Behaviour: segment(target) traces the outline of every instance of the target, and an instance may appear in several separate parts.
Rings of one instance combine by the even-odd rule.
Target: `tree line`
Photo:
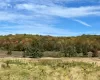
[[[62,37],[46,36],[38,35],[22,34],[18,34],[14,35],[10,34],[11,35],[3,35],[5,36],[1,35],[0,38],[0,49],[2,50],[6,50],[9,52],[6,54],[11,54],[11,51],[23,51],[23,57],[29,56],[32,57],[41,57],[47,55],[49,56],[51,54],[56,57],[58,56],[61,57],[86,57],[88,56],[88,52],[89,53],[93,54],[90,56],[94,57],[98,56],[98,52],[100,52],[100,35],[84,35],[78,36],[66,37]],[[50,51],[49,52],[45,53],[46,51]],[[49,53],[52,52],[54,53]],[[56,53],[57,52],[59,53]]]

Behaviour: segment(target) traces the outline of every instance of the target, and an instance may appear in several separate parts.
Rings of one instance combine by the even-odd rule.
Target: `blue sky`
[[[84,34],[95,34],[99,35],[100,33],[100,0],[0,0],[0,34],[4,34],[2,35],[9,34],[25,34],[23,33],[30,34],[37,34],[44,35],[61,36],[74,36]]]

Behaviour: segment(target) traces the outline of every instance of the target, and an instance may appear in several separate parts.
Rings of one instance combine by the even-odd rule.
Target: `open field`
[[[0,80],[100,80],[100,60],[96,58],[40,58],[36,59],[24,58],[0,58]]]
[[[12,55],[11,53],[10,57],[22,57],[22,53],[24,52],[20,51],[12,51]],[[0,58],[9,57],[7,54],[7,51],[1,50],[0,51]]]

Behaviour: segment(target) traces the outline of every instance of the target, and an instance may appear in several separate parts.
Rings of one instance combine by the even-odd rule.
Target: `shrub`
[[[63,53],[59,51],[60,52],[54,51],[45,51],[44,53],[43,51],[43,56],[46,57],[64,57],[64,53]]]
[[[38,48],[32,47],[27,47],[23,53],[23,57],[28,57],[33,58],[42,57],[42,53]]]
[[[88,57],[92,57],[93,56],[93,52],[88,52]]]
[[[10,68],[10,64],[9,66],[10,63],[8,59],[7,61],[5,61],[2,65],[1,63],[1,68]]]
[[[6,64],[4,63],[2,63],[1,66],[1,68],[6,68]]]
[[[6,62],[5,60],[6,67],[9,68],[10,68],[10,64],[9,66],[10,62],[8,59]]]
[[[7,55],[11,55],[12,53],[12,51],[10,50],[8,50]]]
[[[30,58],[34,58],[41,57],[43,56],[41,51],[37,48],[33,48],[33,50],[32,48],[30,52],[29,50],[29,54]]]

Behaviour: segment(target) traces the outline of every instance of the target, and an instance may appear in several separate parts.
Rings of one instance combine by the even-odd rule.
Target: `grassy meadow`
[[[24,59],[18,58],[1,58],[0,61],[0,80],[100,80],[100,68],[99,59],[96,59],[92,61],[91,59],[87,58],[82,58],[84,59],[78,58],[80,59],[74,58],[45,58],[33,59],[25,58],[27,59],[23,58]]]

